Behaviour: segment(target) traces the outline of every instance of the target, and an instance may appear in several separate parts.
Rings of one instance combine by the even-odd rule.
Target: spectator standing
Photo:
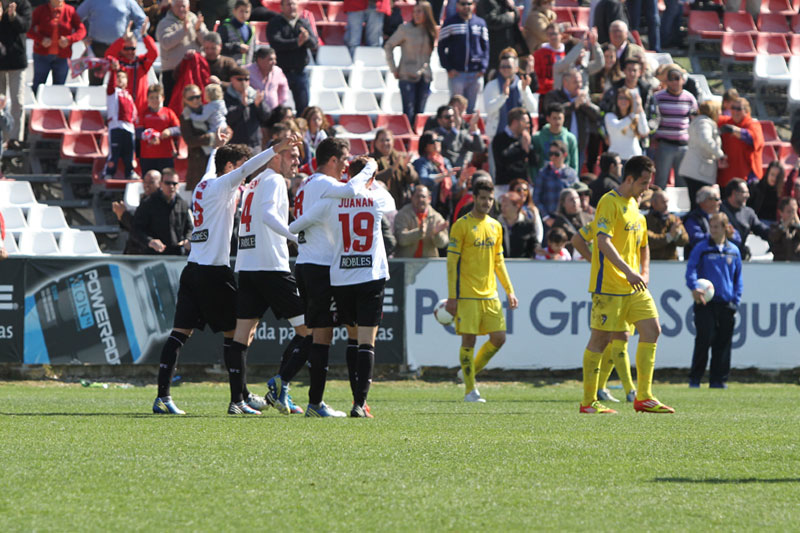
[[[107,116],[109,143],[109,154],[105,169],[106,179],[114,177],[121,158],[124,168],[124,179],[135,179],[133,171],[135,125],[138,118],[138,114],[135,102],[128,90],[128,79],[126,74],[115,61],[109,72],[109,80],[107,88]]]
[[[616,55],[616,47],[611,43],[605,43],[601,48],[604,60],[603,68],[595,73],[590,75],[589,82],[589,90],[593,102],[599,104],[602,99],[603,94],[612,87],[614,83],[621,79],[623,76],[618,63]]]
[[[588,80],[591,75],[603,69],[604,58],[601,46],[597,43],[596,36],[593,32],[588,32],[585,37],[578,39],[564,34],[565,56],[553,66],[554,89],[562,88],[564,75],[576,68],[582,75],[581,82],[581,88],[588,89]]]
[[[222,53],[234,59],[241,66],[247,65],[253,62],[253,58],[255,47],[255,32],[249,22],[251,7],[249,0],[236,0],[233,11],[233,16],[225,19],[219,26],[217,30],[222,40]]]
[[[247,67],[250,74],[250,85],[258,91],[263,92],[267,108],[271,110],[288,102],[290,93],[288,81],[282,69],[276,64],[277,60],[275,50],[266,46],[260,46],[254,54],[254,62]]]
[[[655,260],[678,260],[677,247],[683,247],[689,242],[687,233],[679,217],[668,212],[668,195],[662,190],[658,190],[653,193],[651,200],[651,208],[645,218],[647,224],[648,238],[650,250],[650,259]]]
[[[708,351],[711,347],[710,388],[727,388],[727,382],[730,369],[732,341],[736,310],[741,300],[743,290],[742,275],[742,259],[736,246],[729,242],[726,237],[727,218],[724,213],[717,213],[710,218],[710,238],[705,239],[696,246],[689,257],[686,269],[686,285],[691,290],[694,301],[694,319],[696,336],[689,381],[690,388],[699,388],[708,360]],[[707,303],[704,299],[704,291],[696,285],[699,278],[710,280],[714,287],[714,297]]]
[[[590,203],[591,207],[596,207],[601,197],[608,192],[615,189],[620,185],[623,166],[620,156],[616,152],[608,151],[601,156],[600,161],[600,175],[593,181],[588,186],[592,193]]]
[[[604,118],[606,132],[609,144],[609,150],[618,154],[623,163],[634,156],[642,155],[640,139],[648,137],[649,131],[648,123],[642,107],[641,99],[638,91],[631,91],[624,87],[616,90],[616,104],[614,110],[607,112]]]
[[[529,50],[520,29],[520,15],[513,1],[507,0],[479,0],[477,7],[477,15],[485,21],[489,31],[489,71],[496,69],[500,60],[500,53],[506,48],[514,48],[519,56],[528,56]]]
[[[501,196],[500,203],[501,209],[498,219],[503,229],[503,256],[507,258],[533,258],[540,243],[536,239],[536,232],[533,222],[522,213],[523,199],[521,195],[513,191],[509,191]]]
[[[723,188],[735,177],[743,178],[750,182],[761,179],[763,174],[762,159],[764,140],[761,126],[758,121],[752,118],[749,102],[744,98],[740,98],[731,104],[731,117],[721,116],[718,120],[722,142],[722,150],[727,156],[726,165],[720,165],[717,182]]]
[[[473,14],[474,0],[458,0],[456,13],[445,20],[440,31],[438,46],[438,52],[441,66],[448,71],[448,87],[451,95],[463,95],[467,100],[467,114],[474,111],[483,81],[483,77],[489,66],[489,31],[485,20]]]
[[[31,26],[26,36],[34,40],[33,55],[34,73],[32,89],[36,95],[38,86],[46,82],[48,75],[52,73],[52,81],[54,85],[64,85],[69,70],[68,60],[72,55],[72,44],[83,39],[86,35],[86,30],[74,7],[64,3],[64,0],[50,0],[33,10]]]
[[[91,50],[95,57],[102,58],[106,57],[107,48],[117,39],[128,31],[132,31],[138,40],[142,34],[141,29],[146,17],[143,10],[135,0],[83,0],[76,9],[77,14],[86,26]],[[89,70],[89,83],[93,86],[102,85],[105,74],[100,70]],[[133,22],[132,28],[128,26]],[[28,0],[23,0],[26,4]]]
[[[627,23],[622,20],[617,20],[612,22],[609,28],[609,43],[615,46],[618,64],[621,70],[629,59],[636,59],[641,64],[643,75],[648,68],[645,64],[645,52],[643,48],[638,45],[633,43],[630,37]]]
[[[798,204],[795,198],[785,197],[780,199],[779,204],[779,220],[773,223],[770,230],[769,238],[770,248],[773,254],[773,261],[791,261],[796,262],[800,261],[800,216],[798,216]]]
[[[14,120],[10,112],[7,99],[5,94],[0,93],[0,158],[2,158],[4,137],[8,135],[8,132],[13,128]],[[3,178],[2,172],[0,169],[0,178]]]
[[[506,192],[511,181],[518,179],[527,179],[531,160],[531,145],[530,120],[528,113],[524,108],[518,107],[511,110],[508,115],[507,126],[497,133],[492,141],[492,154],[494,159],[495,179],[495,191],[501,195]]]
[[[270,115],[270,111],[265,104],[263,92],[257,91],[249,85],[249,72],[240,66],[232,72],[231,84],[225,91],[224,101],[227,108],[226,120],[233,133],[230,142],[249,146],[255,152],[261,150],[262,140],[261,126],[265,125]]]
[[[302,113],[302,118],[306,120],[308,128],[303,137],[304,140],[308,147],[311,154],[311,158],[315,157],[316,149],[321,142],[328,137],[327,130],[331,127],[322,109],[317,106],[310,106]]]
[[[343,10],[347,15],[347,21],[345,37],[345,42],[352,56],[356,47],[361,46],[363,36],[366,42],[366,46],[378,47],[382,44],[384,17],[391,15],[391,0],[343,0]]]
[[[373,145],[373,151],[370,155],[378,164],[376,179],[385,183],[394,200],[397,207],[401,208],[410,201],[414,185],[418,182],[419,178],[415,168],[410,164],[408,154],[399,152],[394,149],[394,136],[388,129],[378,129]]]
[[[431,193],[425,185],[417,185],[414,190],[411,201],[404,206],[398,211],[394,221],[394,232],[397,242],[395,257],[413,257],[418,258],[439,256],[438,250],[448,245],[448,225],[445,219],[435,210],[431,206]]]
[[[632,92],[638,92],[642,105],[650,130],[654,129],[658,124],[657,117],[658,109],[655,103],[652,86],[642,78],[642,73],[643,65],[638,59],[627,59],[623,64],[623,71],[624,77],[615,83],[613,87],[605,93],[599,107],[605,112],[614,111],[617,99],[617,94],[620,89],[625,88]]]
[[[197,7],[194,11],[203,16],[204,20],[208,20],[212,28],[216,22],[224,20],[232,15],[234,6],[236,0],[197,0],[196,3]]]
[[[601,117],[601,112],[598,106],[592,103],[587,90],[583,88],[583,77],[580,70],[574,67],[569,69],[562,79],[562,88],[551,91],[545,96],[545,109],[552,103],[561,104],[564,111],[565,125],[570,132],[576,137],[578,148],[578,169],[582,168],[584,163],[591,133],[597,130],[598,124]]]
[[[648,33],[648,49],[657,52],[661,52],[661,23],[658,6],[658,0],[626,0],[625,2],[630,19],[630,30],[639,32],[641,16],[643,10],[646,18]],[[678,20],[671,19],[673,25],[669,28],[671,33],[678,33],[674,30],[678,25]]]
[[[549,162],[539,172],[534,183],[534,201],[542,216],[544,222],[550,227],[553,223],[552,218],[556,215],[559,205],[561,191],[572,186],[579,181],[575,170],[566,164],[568,150],[567,145],[561,140],[557,139],[548,144]]]
[[[518,75],[518,58],[512,53],[504,52],[504,56],[499,65],[498,76],[493,80],[486,84],[483,96],[486,113],[486,135],[491,139],[506,126],[509,112],[514,108],[523,107],[530,113],[537,113],[536,103],[530,85],[532,79],[530,75]]]
[[[0,5],[0,48],[3,52],[0,56],[0,94],[9,94],[10,111],[13,121],[9,135],[9,146],[15,146],[21,143],[25,135],[24,90],[25,86],[24,73],[27,66],[26,34],[31,27],[32,15],[31,6],[27,0],[20,0],[9,2],[5,0]]]
[[[557,15],[553,9],[555,6],[555,0],[534,0],[534,4],[533,9],[526,18],[524,26],[524,30],[526,41],[529,51],[533,52],[538,49],[540,45],[544,44],[547,40],[546,30],[549,25],[556,22]]]
[[[684,180],[687,186],[692,210],[697,207],[696,196],[701,187],[715,184],[717,179],[717,163],[724,160],[726,156],[722,149],[722,143],[717,124],[720,109],[717,103],[706,100],[698,106],[698,115],[692,119],[689,129],[689,135],[688,148],[681,162],[679,169],[679,174]]]
[[[680,32],[674,30],[679,27],[680,19],[683,13],[684,4],[693,3],[686,0],[665,0],[665,9],[660,24],[660,43],[661,49],[674,48],[682,48],[685,44],[681,37]],[[655,15],[658,16],[658,10]],[[692,7],[696,7],[695,3]]]
[[[474,113],[468,123],[468,130],[456,127],[456,112],[454,108],[448,105],[439,107],[436,114],[438,125],[435,131],[442,137],[442,153],[454,167],[464,168],[471,162],[474,152],[483,153],[486,148],[480,133],[478,125],[480,118],[480,112]]]
[[[430,93],[430,83],[432,79],[432,72],[430,66],[430,58],[438,36],[437,26],[433,16],[431,5],[428,1],[422,0],[414,6],[412,20],[400,26],[385,44],[384,48],[388,65],[392,74],[398,81],[402,99],[403,111],[409,119],[410,123],[414,124],[416,115],[423,112],[428,97]],[[393,51],[396,46],[401,46],[401,56],[399,66],[395,64]]]
[[[202,15],[196,15],[189,10],[189,0],[172,0],[170,9],[165,16],[159,23],[156,30],[157,39],[160,45],[161,56],[162,82],[165,93],[165,101],[170,102],[174,86],[177,82],[177,70],[187,52],[192,51],[199,52],[203,46],[203,38],[208,32]]]
[[[785,178],[785,171],[780,161],[774,160],[768,165],[763,178],[750,188],[751,195],[748,205],[753,208],[760,220],[774,222],[779,218],[779,214],[778,204],[780,195],[784,188]]]
[[[147,244],[147,254],[180,255],[187,255],[193,227],[188,204],[177,193],[179,183],[176,175],[164,173],[161,183],[160,189],[152,194],[141,203],[134,216],[134,230],[138,242]]]
[[[208,32],[203,38],[203,52],[209,67],[209,72],[210,76],[209,83],[217,83],[226,89],[230,84],[231,73],[238,65],[234,59],[221,54],[222,50],[222,41],[220,35],[216,32]]]
[[[612,23],[619,21],[625,23],[626,34],[627,33],[628,23],[628,19],[625,8],[625,0],[600,0],[596,6],[593,15],[594,15],[593,26],[597,28],[598,42],[602,44],[609,42]]]
[[[564,43],[562,41],[562,35],[560,24],[556,23],[551,23],[546,30],[546,34],[548,41],[533,53],[534,61],[534,71],[536,74],[539,91],[538,91],[542,98],[554,88],[554,66],[565,57],[566,52]],[[544,108],[544,104],[540,107]]]
[[[698,207],[691,211],[684,217],[683,222],[689,238],[689,242],[684,248],[684,256],[688,258],[692,250],[696,245],[710,237],[710,228],[709,223],[710,217],[720,212],[721,200],[719,189],[717,186],[704,186],[699,189],[696,199]],[[732,242],[738,247],[743,242],[738,232],[731,223],[727,223],[727,239]]]
[[[579,159],[578,154],[577,140],[573,134],[563,127],[565,119],[563,107],[559,104],[550,104],[546,109],[546,116],[547,124],[536,133],[533,138],[533,144],[536,164],[534,165],[541,169],[549,164],[551,152],[549,150],[551,143],[556,140],[560,140],[566,146],[567,154],[566,164],[577,172]]]
[[[296,113],[302,113],[308,105],[309,95],[309,85],[308,76],[305,69],[309,61],[309,52],[317,49],[319,45],[318,39],[313,32],[308,20],[301,17],[298,11],[298,0],[281,0],[281,16],[276,16],[268,23],[267,30],[268,40],[271,46],[276,52],[278,65],[284,72],[295,103],[295,109]]]
[[[750,259],[750,253],[745,244],[748,236],[752,232],[767,242],[769,238],[769,227],[759,219],[754,210],[746,205],[750,195],[747,184],[742,178],[733,178],[724,189],[725,199],[722,204],[721,209],[727,216],[730,222],[740,235],[741,243],[736,243],[740,250],[742,258],[746,260]]]
[[[553,219],[553,223],[548,232],[552,232],[557,228],[563,229],[567,237],[565,246],[571,257],[575,255],[575,251],[573,246],[570,241],[575,234],[584,226],[588,224],[592,221],[593,216],[583,210],[579,193],[574,186],[562,190],[559,195],[558,209]],[[589,261],[592,258],[584,258]],[[575,186],[581,183],[576,182]]]
[[[209,155],[205,152],[204,147],[212,147],[216,142],[216,132],[210,132],[195,126],[192,118],[193,114],[202,115],[203,107],[202,95],[199,86],[190,84],[183,88],[183,99],[184,109],[180,116],[180,126],[181,134],[188,148],[188,155],[186,179],[186,191],[192,191],[197,183],[199,183],[206,170]]]
[[[667,88],[656,93],[655,98],[660,116],[660,122],[654,136],[658,143],[656,149],[655,159],[656,169],[655,184],[663,189],[667,186],[671,168],[676,179],[676,185],[682,186],[679,172],[680,164],[688,148],[690,118],[699,110],[696,100],[692,94],[683,89],[684,80],[681,72],[676,69],[672,69],[667,72]]]
[[[128,30],[123,36],[112,43],[106,51],[106,57],[117,60],[127,76],[129,84],[128,90],[134,98],[137,107],[137,111],[140,115],[146,110],[148,103],[148,74],[158,56],[158,48],[152,37],[146,33],[149,23],[147,19],[141,27],[144,33],[143,42],[147,50],[145,54],[135,55],[138,42],[136,35],[131,30],[133,24],[129,23]]]
[[[149,87],[147,91],[147,104],[139,117],[137,129],[143,132],[151,132],[142,140],[140,149],[141,153],[140,161],[141,165],[141,172],[146,173],[151,170],[161,171],[165,168],[174,167],[174,147],[172,139],[180,136],[180,121],[172,109],[163,106],[163,87],[158,84]]]
[[[441,153],[441,138],[434,132],[425,132],[419,139],[419,152],[420,156],[412,163],[419,177],[419,182],[429,188],[432,192],[432,205],[445,219],[449,219],[456,201],[456,197],[460,195],[461,188],[455,177],[457,171]]]
[[[141,255],[149,253],[146,243],[139,243],[136,239],[136,235],[134,231],[134,215],[128,210],[122,201],[116,201],[112,203],[112,209],[119,223],[120,228],[128,232],[128,236],[123,253],[127,255]],[[160,172],[156,170],[150,170],[144,174],[142,179],[143,193],[140,197],[140,203],[155,192],[159,190],[161,182],[162,176]]]

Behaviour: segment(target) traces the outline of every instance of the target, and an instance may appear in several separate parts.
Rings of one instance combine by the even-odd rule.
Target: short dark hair
[[[343,157],[346,152],[349,152],[350,146],[349,141],[345,139],[328,137],[319,144],[316,151],[316,157],[317,167],[324,165],[333,157]]]
[[[215,167],[217,175],[220,176],[225,172],[225,167],[228,162],[234,165],[242,159],[249,159],[252,155],[252,151],[247,145],[241,144],[228,144],[221,147],[216,151],[215,160]]]
[[[551,147],[556,147],[561,153],[566,155],[568,152],[568,148],[565,142],[559,139],[554,139],[550,144]]]
[[[653,174],[655,171],[655,166],[652,160],[646,156],[634,156],[627,161],[624,167],[623,176],[623,180],[629,176],[633,177],[634,181],[640,178],[646,172]]]
[[[481,176],[477,178],[477,179],[473,177],[472,188],[473,197],[477,198],[480,191],[487,191],[494,194],[494,184],[490,177]]]
[[[743,184],[747,185],[747,183],[744,179],[738,178],[733,178],[725,187],[725,197],[728,198],[732,196],[734,192],[736,192],[742,183]]]
[[[564,106],[559,103],[549,103],[546,108],[546,117],[549,117],[553,113],[557,113],[564,114]]]
[[[616,163],[617,159],[620,158],[619,154],[615,152],[606,152],[601,155],[599,164],[601,172],[606,173],[609,171],[611,165]]]
[[[784,197],[779,200],[778,205],[778,211],[782,211],[790,204],[792,200],[796,200],[796,198],[790,197]]]
[[[234,10],[244,6],[246,6],[250,7],[251,5],[249,1],[247,0],[236,0],[236,1],[233,8]]]
[[[440,106],[437,110],[436,118],[438,119],[442,117],[448,110],[453,110],[452,106],[448,105],[442,105],[444,106]]]
[[[254,60],[263,59],[267,57],[272,55],[276,55],[275,50],[268,46],[261,46],[256,49],[254,56]]]
[[[623,71],[628,65],[633,64],[637,65],[641,67],[642,67],[642,63],[638,59],[632,58],[627,58],[623,63],[623,67],[622,65]]]
[[[523,107],[515,107],[508,112],[507,122],[508,122],[509,126],[513,121],[522,120],[522,118],[528,114],[527,110]]]
[[[555,227],[550,229],[547,236],[547,242],[559,244],[567,242],[568,236],[564,229],[559,227]]]
[[[366,166],[367,162],[369,158],[366,156],[360,156],[351,161],[349,168],[349,174],[351,178],[354,177],[363,170]]]

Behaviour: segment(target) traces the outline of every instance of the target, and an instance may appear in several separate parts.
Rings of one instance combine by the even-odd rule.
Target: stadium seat
[[[17,244],[16,240],[11,232],[7,231],[5,235],[4,244],[6,251],[10,254],[16,254],[20,253]]]
[[[774,161],[779,160],[776,152],[774,147],[770,145],[764,145],[762,152],[762,166],[765,168]]]
[[[755,59],[753,71],[754,79],[754,85],[759,88],[766,86],[788,86],[791,80],[790,73],[785,60],[779,55],[767,55],[759,54]]]
[[[28,228],[28,224],[21,208],[17,206],[8,206],[0,208],[0,213],[3,217],[6,231],[9,232],[11,231],[16,232],[24,230]]]
[[[794,55],[789,59],[788,66],[789,70],[793,80],[794,79],[800,78],[800,56]]]
[[[758,18],[758,22],[757,26],[760,32],[765,33],[772,33],[784,35],[790,32],[786,17],[779,14],[771,13],[761,13]]]
[[[790,34],[789,37],[789,44],[792,56],[800,56],[800,35],[796,34]]]
[[[34,108],[31,113],[29,126],[31,133],[46,137],[57,137],[71,131],[65,118],[63,111],[60,109],[38,108]]]
[[[123,203],[128,211],[134,211],[139,206],[144,189],[141,181],[137,180],[138,181],[133,181],[126,184],[123,195]]]
[[[103,86],[89,86],[85,87],[78,87],[77,90],[75,100],[76,107],[80,109],[91,109],[105,111],[107,106],[107,101],[106,88]]]
[[[346,27],[344,23],[338,22],[329,22],[325,23],[317,23],[317,28],[321,39],[325,46],[343,46],[345,42]]]
[[[775,145],[779,146],[785,144],[780,138],[777,131],[776,127],[772,121],[759,121],[761,127],[765,145]]]
[[[383,94],[386,89],[383,72],[381,69],[370,67],[368,68],[354,68],[350,74],[350,87],[354,90],[369,91]]]
[[[310,100],[310,105],[318,106],[327,114],[339,114],[345,111],[336,91],[322,91],[312,90]]]
[[[372,122],[372,121],[368,115],[350,115],[344,114],[339,116],[339,125],[345,130],[348,135],[364,136],[371,135],[374,128]]]
[[[568,7],[561,7],[557,6],[553,9],[556,15],[556,19],[555,22],[561,24],[566,24],[570,28],[571,28],[577,25],[573,17],[571,9]]]
[[[449,84],[449,77],[446,70],[437,70],[432,72],[433,76],[431,87],[431,91],[438,92],[443,92],[450,93]]]
[[[353,55],[353,66],[357,68],[371,67],[380,68],[384,70],[388,70],[385,53],[383,47],[357,46]]]
[[[797,9],[793,9],[792,4],[787,0],[761,0],[761,5],[760,14],[776,14],[785,17],[790,17],[797,13]]]
[[[359,91],[351,90],[345,94],[342,104],[345,112],[354,114],[358,113],[375,114],[380,113],[380,107],[374,93],[366,91]]]
[[[478,119],[478,123],[477,123],[480,133],[485,135],[485,123],[483,117],[479,117]],[[464,121],[468,123],[471,119],[472,118],[472,114],[468,114],[464,116]]]
[[[751,15],[746,12],[725,12],[723,16],[723,25],[725,32],[738,34],[747,33],[754,36],[758,33],[758,30]]]
[[[588,30],[590,27],[590,18],[591,8],[587,7],[572,7],[572,13],[578,30]]]
[[[2,180],[0,183],[0,206],[17,206],[21,208],[27,208],[38,203],[33,192],[30,181],[22,181]]]
[[[26,112],[30,112],[33,108],[40,107],[38,103],[30,85],[25,84],[24,91],[24,108]]]
[[[347,23],[347,16],[343,9],[343,2],[329,2],[326,7],[326,19],[331,22]]]
[[[699,96],[698,101],[701,102],[708,100],[718,101],[721,102],[723,96],[714,94],[711,90],[706,77],[702,74],[690,74],[688,76],[694,80],[699,90]]]
[[[402,102],[402,98],[400,92],[388,92],[383,95],[381,106],[381,110],[386,113],[394,114],[403,112]]]
[[[60,251],[53,233],[48,231],[34,231],[29,229],[20,233],[19,242],[19,253],[26,255],[58,255]]]
[[[757,52],[752,37],[746,33],[726,33],[723,37],[721,47],[721,53],[723,62],[729,63],[733,61],[740,62],[747,62],[752,61],[756,58]]]
[[[385,114],[377,116],[376,123],[376,128],[383,128],[389,130],[397,137],[406,137],[411,136],[414,134],[407,116],[404,114],[391,115]]]
[[[300,5],[301,9],[302,9],[312,14],[315,22],[319,22],[326,21],[326,16],[322,5],[318,3],[312,3],[308,2]]]
[[[796,34],[800,34],[800,13],[795,13],[797,14],[793,15],[790,21],[791,31]]]
[[[97,110],[76,109],[70,112],[69,127],[73,132],[80,133],[106,134],[107,130],[105,122],[101,113]]]
[[[354,138],[349,140],[350,144],[350,154],[353,156],[368,155],[369,151],[368,145],[364,139],[358,139]]]
[[[450,98],[449,93],[431,93],[428,98],[426,102],[425,107],[423,111],[425,113],[435,114],[437,110],[440,106],[447,105]]]
[[[756,47],[758,54],[774,56],[774,55],[781,56],[785,59],[791,58],[792,53],[787,44],[785,37],[782,35],[763,33],[757,35],[756,43]]]
[[[689,15],[688,24],[688,30],[690,46],[694,36],[696,40],[716,40],[721,39],[724,31],[718,15],[715,11],[709,11],[691,10]]]
[[[58,244],[61,255],[91,256],[98,255],[103,255],[100,249],[94,232],[90,231],[66,231],[61,234]]]
[[[67,110],[72,110],[75,106],[75,102],[71,90],[65,86],[61,85],[44,85],[39,85],[37,90],[36,101],[40,107]]]
[[[417,114],[415,118],[414,131],[417,135],[421,135],[424,131],[424,128],[427,121],[433,114],[424,114],[420,113],[422,114]]]
[[[255,40],[257,45],[269,45],[268,41],[266,29],[267,29],[267,22],[263,21],[250,21],[250,24],[255,34]]]
[[[315,90],[333,90],[342,92],[348,90],[349,88],[341,69],[336,67],[316,66],[311,68],[311,74],[309,84]]]
[[[85,133],[73,133],[64,134],[61,149],[61,156],[65,159],[71,159],[76,161],[87,162],[97,158],[103,158],[103,154],[95,136],[96,135]],[[107,135],[102,137],[107,140]]]
[[[326,45],[320,47],[317,53],[317,64],[331,67],[335,66],[344,67],[351,67],[353,61],[346,46],[338,46]]]
[[[402,138],[394,138],[393,144],[393,148],[397,151],[402,153],[407,151],[407,148]]]
[[[796,165],[798,160],[798,156],[789,142],[781,145],[777,151],[779,159],[785,167],[794,168]]]
[[[42,230],[59,232],[69,229],[69,225],[60,206],[49,206],[42,204],[30,207],[27,218],[28,226],[31,230]]]
[[[668,198],[668,203],[670,211],[676,213],[687,213],[690,209],[690,199],[688,189],[687,187],[666,187],[665,192]]]
[[[752,233],[748,235],[744,245],[751,251],[751,257],[750,261],[759,261],[768,262],[773,260],[773,255],[770,251],[769,242],[764,240],[760,237]]]

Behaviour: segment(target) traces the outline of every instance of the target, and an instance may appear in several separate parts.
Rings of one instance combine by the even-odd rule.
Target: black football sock
[[[233,341],[230,346],[226,348],[224,354],[225,364],[229,374],[229,380],[231,396],[231,402],[237,403],[243,401],[243,381],[244,377],[243,370],[247,347],[243,344]]]
[[[247,385],[246,357],[247,353],[247,346],[243,352],[242,373],[242,394],[245,401],[249,396],[250,392]],[[226,350],[230,348],[234,342],[234,338],[223,337],[223,357]]]
[[[309,359],[310,365],[310,374],[309,403],[316,405],[322,402],[326,381],[328,369],[329,349],[328,345],[312,343]]]
[[[308,362],[311,349],[313,342],[312,336],[310,335],[301,338],[301,342],[295,348],[291,356],[287,362],[285,368],[282,367],[279,374],[283,382],[287,383],[292,381],[296,375],[303,367]]]
[[[305,339],[306,338],[296,334],[288,344],[285,349],[282,355],[280,365],[279,372],[278,372],[281,377],[284,377],[284,373],[288,364],[295,352],[299,349]]]
[[[356,398],[357,384],[357,365],[359,348],[358,347],[358,341],[355,339],[348,339],[348,342],[346,350],[346,362],[348,371],[348,375],[352,394],[354,399]]]
[[[357,384],[357,388],[355,396],[355,404],[363,407],[366,402],[367,396],[371,385],[374,365],[374,345],[362,344],[358,346]]]
[[[172,331],[163,348],[160,358],[158,377],[158,397],[162,398],[170,396],[170,388],[180,350],[188,339],[188,335],[174,331]]]

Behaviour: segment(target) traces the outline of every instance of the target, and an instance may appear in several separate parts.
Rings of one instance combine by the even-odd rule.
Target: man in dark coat
[[[24,102],[25,86],[24,74],[28,64],[26,48],[26,34],[31,27],[32,17],[32,9],[28,0],[1,0],[0,5],[2,11],[0,21],[0,94],[9,94],[11,113],[13,124],[9,137],[9,144],[13,146],[23,140],[25,129]]]

